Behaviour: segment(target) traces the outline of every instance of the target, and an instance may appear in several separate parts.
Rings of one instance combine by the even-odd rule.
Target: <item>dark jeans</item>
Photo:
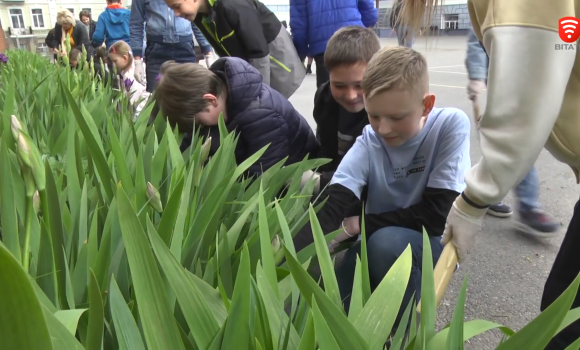
[[[577,276],[580,271],[580,260],[578,257],[578,252],[580,248],[580,200],[575,205],[572,218],[563,241],[545,285],[541,303],[541,310],[543,311],[557,299],[573,281]],[[576,321],[555,336],[545,349],[548,350],[564,349],[574,342],[580,335],[580,321]],[[580,306],[580,291],[577,293],[572,305],[572,309]]]
[[[159,73],[162,64],[168,61],[174,61],[178,63],[197,63],[194,48],[194,43],[192,39],[192,42],[168,43],[152,42],[148,41],[145,53],[147,88],[147,92],[153,92],[156,84],[156,78]]]
[[[318,88],[329,80],[329,74],[324,64],[324,53],[313,57],[316,65],[316,72],[317,88]]]
[[[396,322],[398,324],[403,313],[411,299],[414,292],[417,303],[420,299],[422,271],[423,234],[410,229],[399,227],[385,227],[372,234],[368,240],[367,245],[369,275],[372,292],[376,289],[391,267],[410,243],[412,252],[412,264],[410,278]],[[352,292],[357,255],[360,255],[361,248],[359,240],[346,253],[342,263],[336,270],[338,284],[345,309],[347,314],[350,306],[350,296]],[[437,263],[443,248],[440,237],[429,236],[433,259],[433,267]]]

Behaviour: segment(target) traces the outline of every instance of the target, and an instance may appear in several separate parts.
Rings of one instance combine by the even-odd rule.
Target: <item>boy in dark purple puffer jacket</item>
[[[247,62],[239,58],[224,57],[218,60],[208,70],[197,64],[167,62],[162,66],[160,81],[154,93],[156,103],[163,116],[168,118],[172,125],[178,124],[179,130],[188,134],[181,145],[182,152],[190,146],[194,124],[216,129],[220,113],[222,113],[228,130],[238,132],[240,137],[236,149],[236,159],[239,164],[254,154],[266,145],[270,144],[265,153],[248,171],[252,174],[260,174],[288,156],[286,164],[300,162],[307,155],[315,152],[317,143],[314,133],[306,121],[280,93],[263,83],[261,74]],[[212,146],[219,145],[219,132],[212,132]]]

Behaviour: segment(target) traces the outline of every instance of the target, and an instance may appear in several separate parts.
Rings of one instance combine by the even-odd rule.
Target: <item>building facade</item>
[[[0,0],[0,23],[5,35],[7,45],[9,49],[19,48],[39,53],[47,56],[52,54],[46,46],[44,42],[49,31],[54,28],[58,11],[66,8],[70,10],[74,15],[76,19],[79,19],[79,13],[84,10],[90,11],[92,19],[96,21],[101,12],[106,8],[106,2],[103,0],[71,0],[67,1],[45,0]]]

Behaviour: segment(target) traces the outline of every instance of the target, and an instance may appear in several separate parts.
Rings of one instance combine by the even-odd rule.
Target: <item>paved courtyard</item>
[[[438,310],[438,329],[443,328],[452,318],[456,298],[464,276],[469,272],[469,282],[465,316],[466,320],[484,319],[502,324],[516,330],[520,329],[538,314],[543,287],[565,232],[580,191],[571,169],[555,160],[549,153],[543,151],[536,163],[540,181],[540,200],[544,207],[562,226],[552,239],[534,239],[517,231],[513,225],[514,218],[501,219],[486,216],[484,230],[478,240],[476,250],[455,274],[448,288],[446,296]],[[424,39],[417,40],[414,47],[426,56],[429,64],[431,90],[436,96],[436,106],[460,108],[471,116],[472,106],[466,95],[467,76],[464,64],[466,44],[466,37],[442,37],[430,39],[427,43]],[[314,128],[315,124],[312,115],[314,94],[316,90],[315,75],[308,75],[300,88],[290,100]],[[501,332],[490,332],[471,340],[465,349],[495,349],[501,338]],[[473,129],[471,155],[473,164],[481,157],[475,131]],[[381,39],[383,46],[396,45],[396,38]],[[513,193],[506,198],[506,203],[515,206]]]

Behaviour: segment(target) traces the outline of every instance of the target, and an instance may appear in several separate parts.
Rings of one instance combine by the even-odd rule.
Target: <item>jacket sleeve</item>
[[[54,49],[54,29],[52,29],[47,35],[45,39],[45,44],[50,48]]]
[[[226,17],[230,25],[234,29],[236,37],[243,47],[249,63],[261,73],[264,84],[270,85],[270,55],[268,45],[261,24],[261,20],[258,11],[250,1],[242,1],[237,11],[232,11],[226,12]]]
[[[135,57],[141,57],[143,56],[144,26],[145,19],[144,8],[144,0],[133,0],[131,7],[130,19],[129,23],[130,33],[130,44],[132,52]]]
[[[406,208],[402,208],[394,211],[377,214],[369,214],[365,215],[365,230],[367,237],[381,228],[392,226],[398,226],[422,232],[424,227],[429,235],[434,236],[441,236],[445,227],[447,217],[453,203],[460,193],[452,190],[427,187],[423,193],[421,201]]]
[[[212,48],[207,40],[197,26],[192,22],[192,30],[199,45],[204,55],[205,55],[209,54],[212,50]]]
[[[485,30],[483,37],[483,43],[490,56],[490,62],[487,86],[487,105],[480,123],[480,145],[482,156],[480,160],[467,174],[465,179],[467,186],[464,192],[465,196],[478,205],[487,205],[500,202],[504,197],[529,171],[538,157],[550,134],[558,117],[576,55],[575,50],[565,51],[553,50],[555,43],[560,43],[561,39],[556,31],[524,26],[497,26]]]
[[[378,10],[375,8],[373,0],[358,0],[358,8],[361,15],[361,19],[364,26],[368,28],[373,27],[377,23],[378,19]]]
[[[253,174],[260,174],[275,164],[289,155],[288,127],[282,116],[275,111],[263,109],[255,109],[245,113],[251,113],[251,117],[254,121],[241,126],[240,131],[240,137],[245,146],[247,157],[251,156],[265,146],[269,144],[268,148],[256,163],[250,167],[249,172]],[[242,116],[243,118],[250,117],[250,115]]]
[[[104,22],[106,22],[102,20],[97,22],[95,31],[93,35],[92,42],[93,46],[98,47],[102,45],[104,41],[105,30],[105,26]]]
[[[473,30],[471,29],[468,35],[467,48],[466,58],[465,63],[468,74],[469,80],[487,80],[487,73],[488,59],[487,54],[481,45]]]
[[[309,54],[308,49],[308,15],[307,0],[290,0],[290,26],[292,34],[292,38],[299,57],[305,57]]]
[[[59,49],[60,45],[61,45],[62,33],[62,29],[61,25],[57,23],[55,26],[53,36],[51,40],[52,40],[53,49],[54,48]]]

